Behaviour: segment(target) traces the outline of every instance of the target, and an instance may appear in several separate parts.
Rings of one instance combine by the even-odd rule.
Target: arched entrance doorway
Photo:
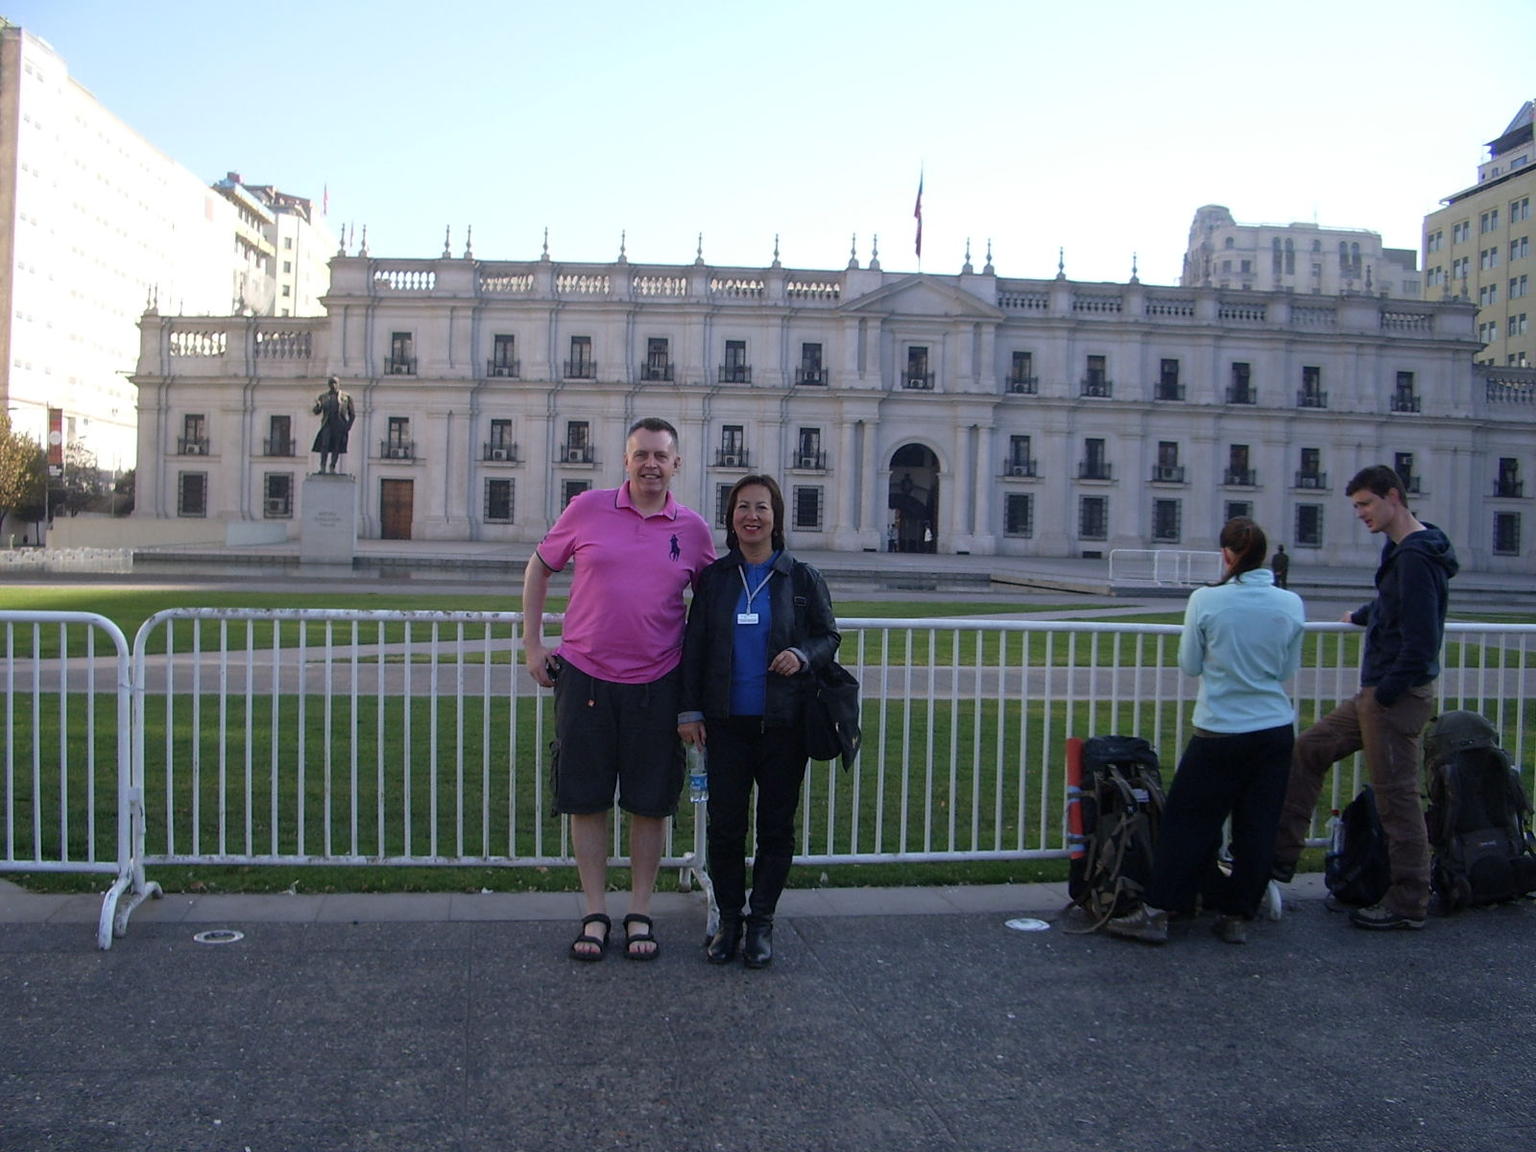
[[[936,552],[939,505],[939,460],[930,449],[920,444],[908,444],[898,449],[891,458],[888,502],[889,516],[887,547],[889,551],[910,552]]]

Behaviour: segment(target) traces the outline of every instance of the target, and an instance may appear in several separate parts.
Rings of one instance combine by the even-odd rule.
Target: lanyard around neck
[[[770,558],[769,562],[770,567],[755,588],[749,587],[744,564],[737,569],[741,579],[742,585],[747,597],[746,611],[751,614],[753,601],[756,595],[760,593],[769,581],[773,573],[771,565],[773,560]]]

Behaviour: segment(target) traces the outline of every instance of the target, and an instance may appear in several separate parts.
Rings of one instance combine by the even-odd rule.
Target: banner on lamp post
[[[49,407],[48,412],[47,461],[50,476],[62,475],[64,463],[63,409]]]

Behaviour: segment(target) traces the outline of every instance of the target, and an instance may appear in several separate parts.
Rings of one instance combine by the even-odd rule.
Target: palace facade
[[[334,258],[324,318],[143,316],[137,373],[139,446],[136,517],[262,522],[276,535],[299,535],[301,477],[313,470],[314,398],[335,374],[358,412],[343,470],[357,477],[362,538],[537,542],[574,492],[619,482],[626,429],[639,416],[660,415],[679,427],[684,464],[673,491],[719,525],[727,489],[749,470],[774,474],[785,488],[791,546],[848,551],[920,550],[1007,556],[1095,556],[1117,548],[1212,548],[1223,520],[1251,514],[1302,563],[1372,563],[1380,546],[1355,523],[1343,487],[1360,466],[1387,461],[1406,476],[1418,514],[1447,528],[1469,568],[1530,569],[1523,472],[1536,456],[1536,391],[1530,374],[1477,368],[1473,303],[1346,295],[1003,278],[967,264],[957,276],[892,272],[853,261],[842,271],[674,265],[513,262],[372,259],[365,253]]]

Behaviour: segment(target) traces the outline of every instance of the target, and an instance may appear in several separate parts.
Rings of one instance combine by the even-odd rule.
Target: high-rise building
[[[237,313],[274,316],[311,316],[323,313],[322,299],[329,284],[328,262],[337,249],[337,240],[310,199],[279,191],[274,185],[245,185],[239,173],[230,172],[224,180],[215,183],[213,188],[231,202],[239,215],[235,239],[235,281],[232,306]]]
[[[1224,205],[1207,205],[1198,209],[1192,222],[1180,285],[1267,291],[1291,290],[1312,295],[1333,295],[1350,292],[1418,299],[1421,287],[1415,250],[1385,248],[1378,232],[1306,224],[1238,224]]]
[[[1461,298],[1477,304],[1477,335],[1482,347],[1476,359],[1491,368],[1536,368],[1536,295],[1531,294],[1536,273],[1532,252],[1536,231],[1530,211],[1536,196],[1536,142],[1533,138],[1533,102],[1527,100],[1501,134],[1487,144],[1488,155],[1479,166],[1477,184],[1444,198],[1442,208],[1427,216],[1424,223],[1425,299]]]

